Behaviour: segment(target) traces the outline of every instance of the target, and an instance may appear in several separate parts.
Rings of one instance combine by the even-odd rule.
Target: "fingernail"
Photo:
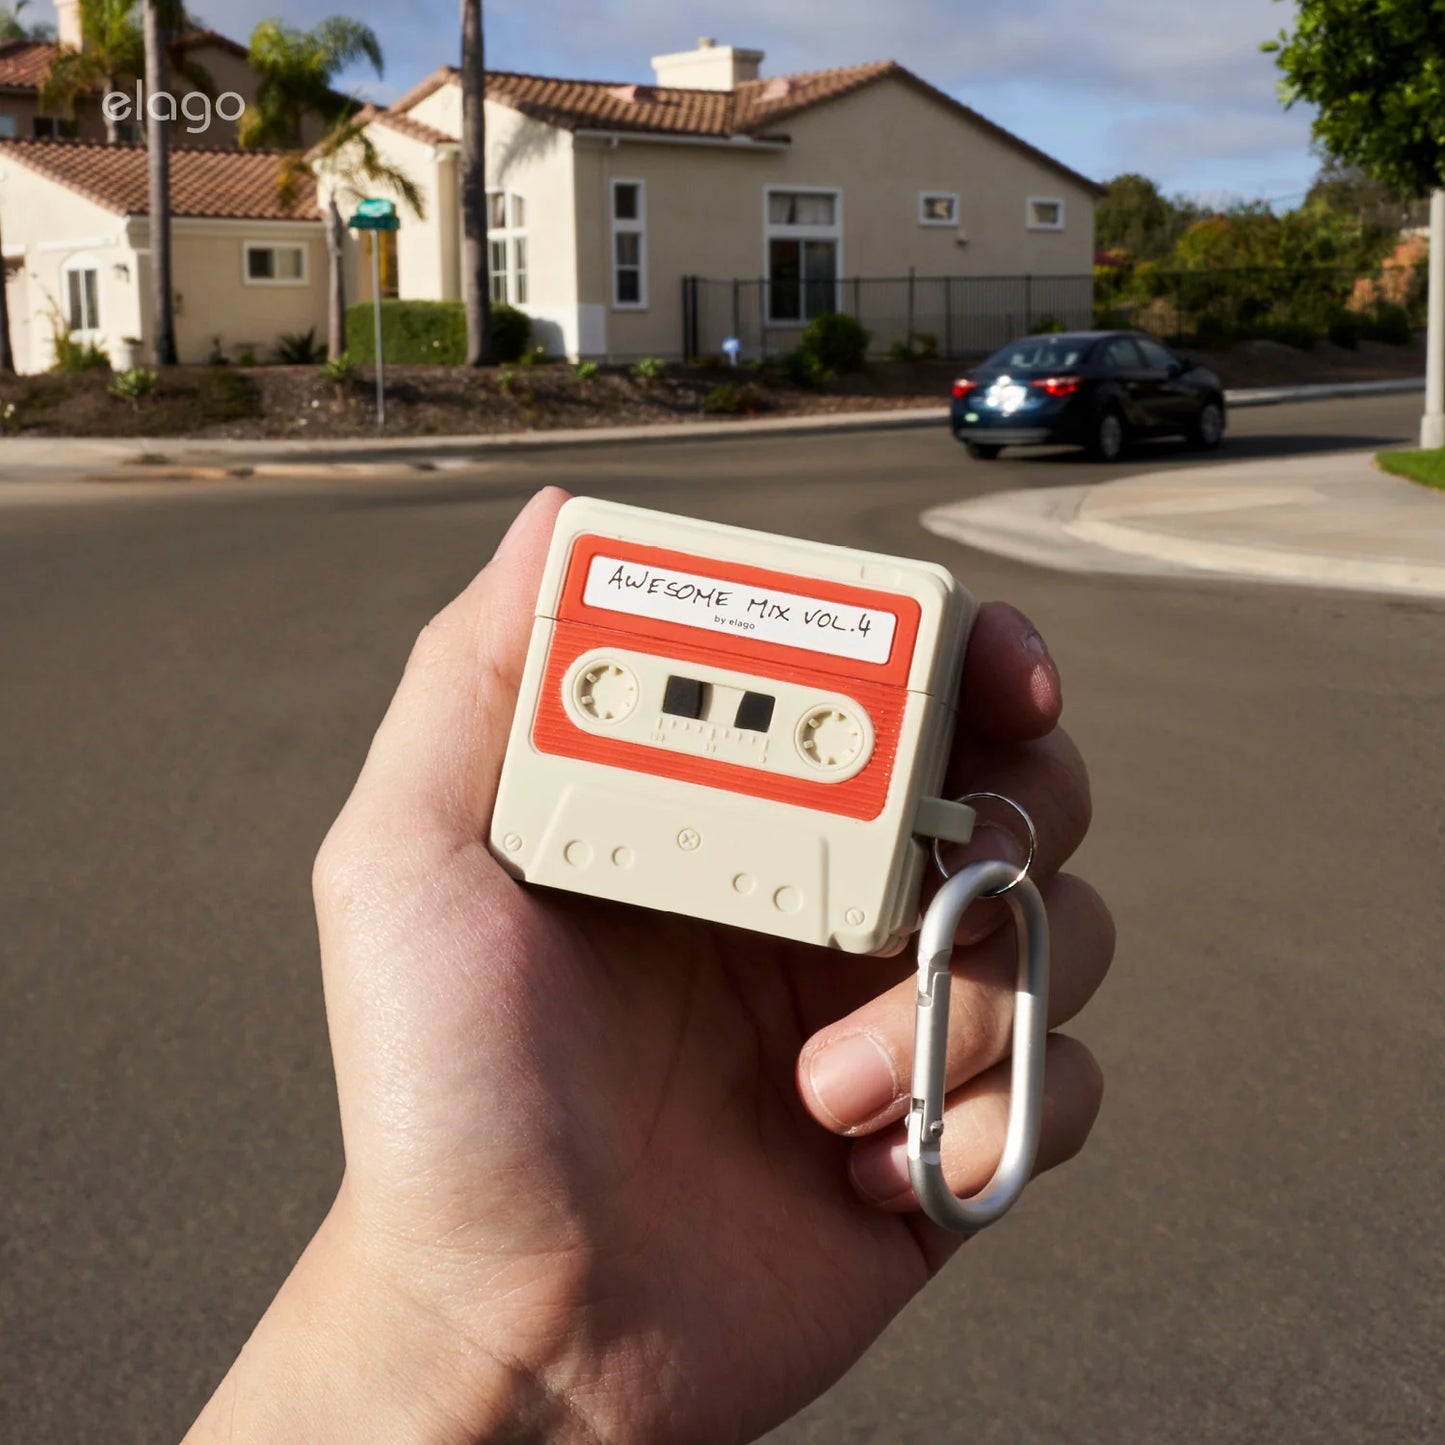
[[[1053,660],[1046,643],[1039,632],[1035,629],[1028,632],[1024,639],[1024,649],[1038,660],[1054,665]]]
[[[846,1036],[823,1046],[814,1054],[808,1065],[808,1079],[816,1104],[841,1128],[851,1128],[863,1124],[895,1101],[900,1093],[892,1059],[882,1045],[869,1035],[860,1033]]]
[[[1029,679],[1030,694],[1035,705],[1040,711],[1046,712],[1058,706],[1059,680],[1058,669],[1041,635],[1034,629],[1024,639],[1024,651],[1035,660]]]
[[[892,1203],[909,1190],[910,1186],[907,1163],[907,1141],[900,1141],[891,1145],[881,1146],[872,1143],[855,1148],[851,1156],[850,1170],[855,1188],[863,1197],[876,1204]]]

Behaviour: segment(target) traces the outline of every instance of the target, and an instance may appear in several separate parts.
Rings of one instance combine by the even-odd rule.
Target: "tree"
[[[39,101],[43,110],[53,114],[73,115],[76,100],[82,95],[99,90],[106,94],[145,75],[145,48],[141,28],[135,14],[135,0],[80,0],[80,20],[82,43],[79,49],[63,44],[57,50],[40,84]],[[117,120],[105,113],[107,143],[116,144],[119,137]]]
[[[168,92],[168,59],[173,37],[186,23],[184,12],[177,0],[143,0],[143,18],[146,94],[147,98],[145,122],[148,170],[148,230],[152,295],[153,355],[156,366],[174,366],[178,359],[175,333],[171,251],[171,224],[169,182],[169,138],[164,107],[155,103]]]
[[[12,347],[8,300],[8,279],[3,259],[3,240],[0,240],[0,372],[14,374],[16,369]]]
[[[1435,0],[1298,0],[1295,28],[1265,44],[1283,75],[1282,98],[1287,108],[1303,100],[1318,108],[1312,131],[1324,153],[1361,168],[1400,195],[1416,199],[1432,192],[1430,334],[1427,352],[1427,398],[1421,445],[1438,446],[1445,442],[1445,190],[1445,9]]]
[[[332,89],[336,75],[356,60],[367,59],[381,76],[384,63],[378,39],[367,25],[344,17],[331,17],[308,31],[272,19],[260,22],[251,36],[250,61],[259,78],[255,105],[246,107],[237,136],[242,147],[278,146],[284,150],[277,174],[278,193],[288,207],[296,201],[301,176],[310,172],[321,177],[326,213],[325,235],[329,270],[328,352],[335,357],[345,350],[346,298],[344,256],[346,225],[340,203],[358,199],[376,186],[393,191],[420,217],[425,209],[418,186],[401,170],[385,161],[365,131],[366,117],[357,101]],[[301,149],[307,119],[317,120],[326,132],[308,153]]]
[[[53,38],[53,28],[47,24],[39,23],[27,26],[20,17],[22,12],[30,7],[31,0],[14,0],[13,4],[0,5],[0,44],[17,40],[48,41]]]
[[[482,0],[461,0],[463,115],[462,119],[460,196],[463,220],[462,278],[467,329],[467,365],[483,366],[493,360],[493,348],[488,247],[488,220],[485,166],[485,68]]]

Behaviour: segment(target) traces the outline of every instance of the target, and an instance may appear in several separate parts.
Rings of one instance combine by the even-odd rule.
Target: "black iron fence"
[[[1101,268],[1087,275],[853,277],[834,280],[713,279],[687,275],[682,282],[682,353],[687,359],[723,353],[726,341],[736,339],[741,357],[767,359],[795,347],[808,318],[824,311],[841,311],[858,319],[871,333],[871,350],[880,356],[897,349],[955,357],[984,354],[1027,332],[1098,327],[1137,328],[1171,341],[1211,346],[1249,335],[1277,335],[1284,340],[1317,339],[1358,321],[1363,335],[1383,320],[1397,329],[1423,320],[1425,269],[1422,265],[1386,265],[1368,274],[1345,268],[1250,268],[1179,271]]]
[[[689,358],[722,353],[726,339],[736,339],[743,357],[767,359],[794,348],[809,317],[824,311],[842,311],[857,318],[872,334],[871,349],[882,355],[895,346],[932,351],[944,356],[959,356],[994,350],[1024,332],[1052,327],[1079,328],[1092,324],[1093,276],[1024,276],[994,277],[852,277],[830,282],[753,279],[720,280],[691,276],[683,277],[683,355]]]

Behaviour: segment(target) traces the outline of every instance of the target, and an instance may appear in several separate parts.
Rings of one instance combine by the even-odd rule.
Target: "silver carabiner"
[[[955,1232],[974,1233],[999,1219],[1016,1201],[1032,1174],[1040,1138],[1049,978],[1048,918],[1038,889],[1014,863],[986,859],[966,866],[946,881],[925,914],[920,932],[912,1103],[908,1121],[907,1152],[910,1181],[923,1212],[936,1223]],[[986,1187],[966,1200],[956,1196],[944,1178],[940,1148],[944,1127],[948,1009],[951,983],[950,960],[958,924],[969,905],[988,895],[1001,895],[1009,903],[1018,937],[1018,964],[1013,1032],[1010,1109],[1002,1159]]]

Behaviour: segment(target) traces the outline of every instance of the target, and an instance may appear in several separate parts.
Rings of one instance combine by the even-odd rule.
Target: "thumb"
[[[353,826],[371,821],[394,836],[440,835],[455,842],[471,841],[483,836],[490,816],[530,636],[540,581],[558,510],[569,496],[559,488],[547,488],[533,496],[512,524],[492,559],[467,588],[424,628],[412,650],[400,685],[376,734],[346,811]]]

